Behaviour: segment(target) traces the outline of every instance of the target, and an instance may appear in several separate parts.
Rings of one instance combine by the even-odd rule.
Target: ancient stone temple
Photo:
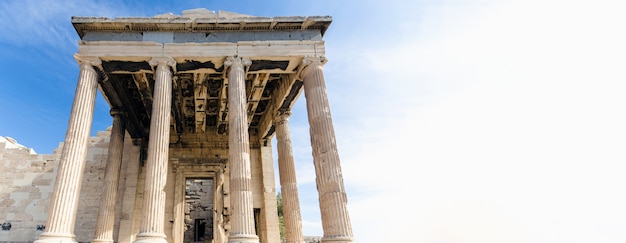
[[[304,242],[294,162],[289,131],[289,115],[292,107],[303,90],[306,102],[323,228],[322,242],[354,242],[323,72],[325,57],[323,36],[332,21],[328,16],[302,17],[257,17],[222,11],[217,13],[204,9],[183,11],[181,16],[170,14],[132,18],[73,17],[72,23],[80,39],[78,52],[75,56],[80,72],[65,141],[53,155],[38,155],[6,140],[0,140],[0,157],[4,171],[0,197],[1,242],[67,243],[72,242],[215,242],[280,242],[274,166],[271,138],[276,137],[280,186],[282,191],[286,242]],[[90,138],[96,94],[100,90],[111,108],[112,128]]]

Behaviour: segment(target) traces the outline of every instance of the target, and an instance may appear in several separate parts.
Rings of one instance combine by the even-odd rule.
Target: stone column
[[[114,232],[114,238],[119,242],[129,243],[134,241],[135,236],[133,231],[134,225],[135,227],[134,219],[138,217],[138,209],[136,201],[137,200],[139,170],[140,163],[141,139],[139,138],[134,138],[132,142],[125,142],[121,173],[122,180],[119,182],[123,184],[123,194],[119,196],[123,200],[119,200],[122,208],[120,215],[124,215],[119,219],[115,219],[118,221],[119,229],[116,235]]]
[[[278,157],[278,164],[282,198],[286,243],[305,243],[302,230],[302,224],[296,177],[296,173],[292,149],[288,120],[290,112],[279,113],[275,118],[275,123]]]
[[[65,243],[76,242],[74,232],[75,222],[84,167],[87,155],[87,151],[92,122],[96,96],[96,92],[98,85],[98,74],[93,66],[101,64],[101,60],[96,57],[85,57],[78,55],[74,56],[80,67],[80,74],[73,103],[67,131],[63,147],[54,189],[52,196],[45,232],[43,232],[35,242],[40,243]]]
[[[259,239],[255,232],[253,209],[253,195],[251,189],[250,152],[248,126],[246,106],[245,74],[244,65],[248,66],[252,63],[248,60],[243,60],[239,57],[228,57],[224,64],[230,67],[228,74],[228,117],[229,149],[230,177],[231,206],[232,210],[231,219],[231,227],[230,234],[228,238],[228,243],[253,242],[259,243]]]
[[[164,232],[165,196],[165,186],[167,178],[170,124],[172,96],[172,73],[170,68],[175,66],[176,62],[172,58],[166,57],[155,57],[150,61],[150,65],[156,66],[152,111],[150,120],[150,131],[148,145],[146,168],[146,175],[144,187],[142,214],[142,222],[135,243],[163,243],[167,242]]]
[[[310,125],[311,144],[316,174],[316,182],[318,190],[324,236],[321,241],[327,243],[344,242],[353,242],[353,236],[351,224],[347,208],[347,201],[336,143],[334,130],[332,121],[323,72],[323,65],[326,60],[321,57],[306,57],[302,62],[306,66],[301,73],[303,80],[304,90],[307,106],[308,118]]]
[[[263,205],[260,211],[259,218],[260,224],[258,228],[259,241],[262,242],[280,242],[280,232],[278,212],[278,207],[276,193],[276,185],[274,171],[274,163],[271,140],[265,139],[260,139],[260,164],[261,170],[262,196]]]
[[[120,173],[124,144],[125,128],[123,112],[119,110],[111,110],[110,113],[113,119],[113,123],[111,132],[108,152],[107,163],[105,171],[104,186],[101,198],[99,214],[97,219],[95,233],[92,242],[105,243],[110,243],[114,242],[113,235],[115,220],[115,213],[117,198]]]

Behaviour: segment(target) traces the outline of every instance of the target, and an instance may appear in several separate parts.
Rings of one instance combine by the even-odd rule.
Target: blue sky
[[[625,4],[620,1],[533,1],[434,1],[221,1],[5,1],[0,1],[0,56],[0,105],[0,136],[9,136],[40,153],[50,153],[64,137],[78,72],[72,53],[76,52],[78,38],[70,23],[70,16],[147,16],[201,7],[260,16],[285,16],[331,15],[334,21],[325,36],[328,61],[325,72],[355,236],[358,242],[482,243],[513,242],[626,242],[626,179],[623,175],[626,167],[626,59]],[[305,231],[306,235],[322,235],[303,95],[296,105],[291,121]],[[96,109],[93,133],[111,125],[106,102],[100,97]]]

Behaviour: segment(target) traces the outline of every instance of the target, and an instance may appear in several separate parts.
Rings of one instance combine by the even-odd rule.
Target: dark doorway
[[[254,219],[256,235],[259,236],[260,236],[260,219],[261,209],[259,208],[254,208]]]
[[[183,243],[208,243],[213,241],[213,205],[214,201],[213,186],[213,180],[210,178],[187,178],[185,185],[185,216],[184,214],[185,229]]]
[[[203,241],[205,237],[206,225],[206,220],[204,219],[195,219],[194,228],[194,241],[198,242],[199,241]]]

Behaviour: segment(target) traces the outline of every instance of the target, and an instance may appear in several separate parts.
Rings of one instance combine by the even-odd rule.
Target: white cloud
[[[395,45],[380,43],[381,49],[371,51],[364,50],[366,59],[361,62],[369,72],[362,76],[360,85],[372,85],[387,96],[380,100],[360,100],[350,103],[383,105],[387,109],[367,114],[355,113],[356,127],[346,124],[350,119],[338,122],[343,157],[344,175],[349,188],[350,208],[358,242],[623,242],[625,238],[619,229],[626,225],[626,197],[621,192],[626,181],[620,172],[624,170],[626,135],[624,106],[626,97],[624,46],[625,36],[617,30],[624,19],[619,13],[617,5],[608,6],[608,1],[592,5],[575,2],[519,2],[478,5],[461,14],[429,20],[440,25],[435,37]],[[379,94],[355,95],[348,93],[348,97],[372,96],[379,99]],[[342,142],[352,139],[362,141],[356,144]],[[342,108],[349,104],[338,104]]]
[[[80,39],[76,34],[71,24],[71,16],[99,16],[112,18],[118,16],[128,16],[129,10],[122,4],[116,3],[116,1],[103,2],[98,2],[91,0],[80,1],[70,0],[47,1],[25,0],[20,1],[4,1],[0,2],[0,9],[4,13],[0,18],[0,28],[5,34],[0,37],[0,41],[17,48],[32,48],[37,49],[37,55],[56,60],[61,59],[71,65],[74,65],[71,55],[59,57],[58,52],[72,53],[76,51],[78,46],[76,42]],[[24,55],[24,58],[32,59],[34,56]],[[15,58],[22,58],[17,52]],[[135,9],[135,14],[138,14]]]

